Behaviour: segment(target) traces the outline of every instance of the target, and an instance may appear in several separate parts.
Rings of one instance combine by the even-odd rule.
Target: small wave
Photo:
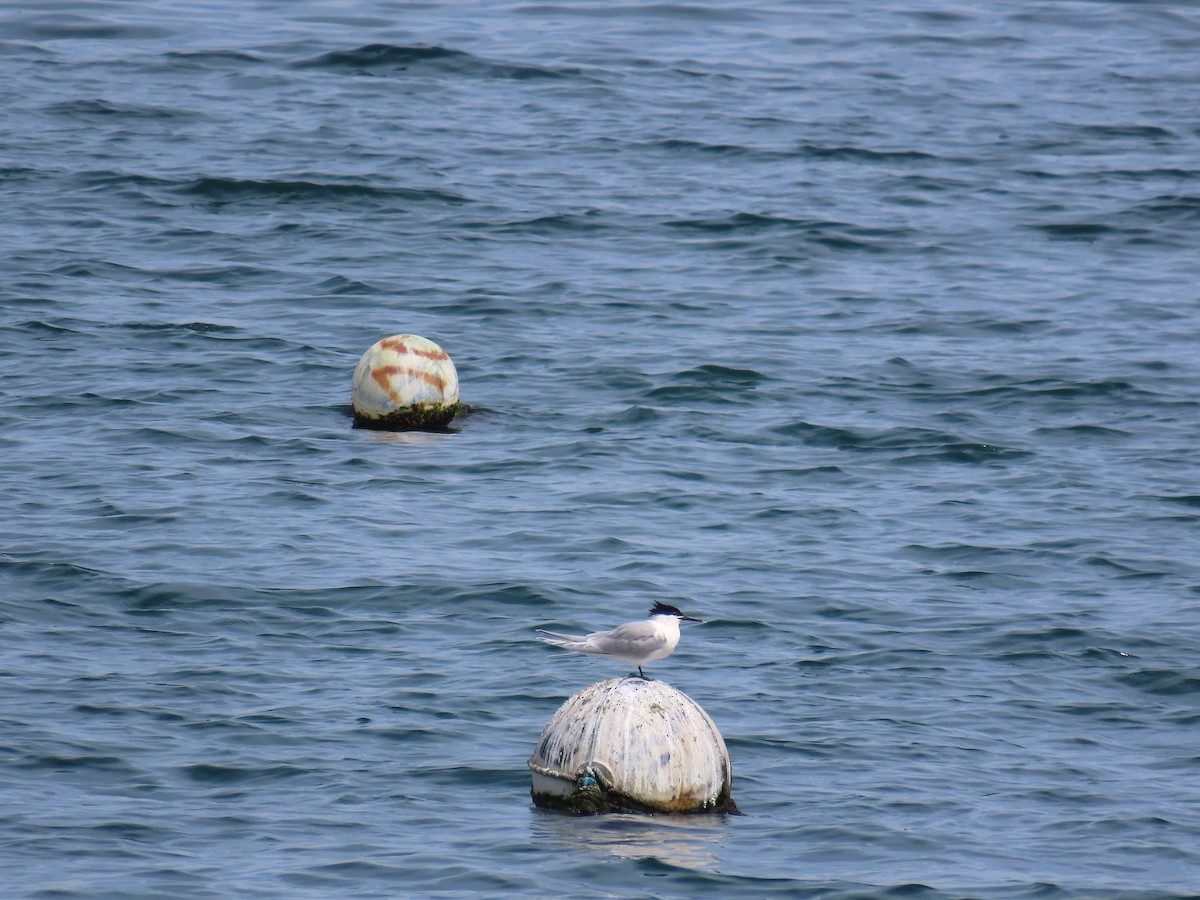
[[[1071,399],[1091,397],[1124,397],[1132,395],[1142,395],[1146,393],[1137,389],[1131,382],[1121,379],[1101,379],[1089,381],[1065,382],[1052,379],[1038,379],[1018,386],[1041,395]]]
[[[365,860],[349,860],[347,861],[311,866],[304,870],[306,877],[304,881],[327,888],[340,883],[357,886],[364,883],[385,882],[390,881],[406,884],[411,881],[411,866],[407,863],[403,865],[386,865],[382,863]],[[496,876],[495,882],[504,883],[505,879]]]
[[[342,296],[362,296],[382,293],[381,289],[363,281],[347,278],[341,275],[336,275],[319,283],[315,286],[319,291],[327,295]]]
[[[690,218],[669,220],[664,223],[666,227],[714,235],[737,237],[747,237],[765,234],[797,235],[802,241],[834,250],[845,251],[888,252],[908,245],[903,242],[912,237],[913,231],[901,228],[871,228],[844,222],[816,219],[799,219],[783,216],[745,212],[739,212],[727,216],[703,218]]]
[[[667,139],[656,142],[653,146],[663,149],[674,151],[693,151],[725,156],[740,156],[749,153],[749,148],[733,144],[712,144],[699,141],[679,139]]]
[[[55,560],[29,559],[22,559],[0,554],[0,570],[12,575],[31,577],[42,583],[57,585],[78,583],[105,579],[111,576],[100,570],[72,563]]]
[[[903,549],[906,555],[919,560],[945,564],[950,563],[963,564],[970,563],[979,564],[990,563],[994,565],[1011,562],[1021,564],[1026,563],[1033,559],[1040,558],[1056,561],[1065,554],[1058,552],[1061,548],[1017,547],[988,546],[954,541],[938,544],[908,544]],[[1072,541],[1070,548],[1076,546]]]
[[[1093,241],[1115,233],[1117,229],[1110,225],[1096,222],[1071,222],[1067,223],[1050,223],[1034,226],[1051,237],[1067,240]]]
[[[233,592],[214,585],[163,583],[159,582],[131,588],[126,594],[125,606],[129,611],[141,613],[160,613],[180,609],[217,608],[237,608],[245,605],[245,601],[235,597]]]
[[[1200,494],[1181,494],[1177,495],[1160,495],[1154,498],[1160,501],[1183,505],[1191,508],[1200,509]]]
[[[204,176],[172,187],[179,193],[219,202],[251,199],[313,201],[337,200],[390,199],[419,202],[462,203],[468,201],[460,195],[433,189],[415,189],[395,187],[384,187],[358,182],[316,181],[302,179],[286,180],[262,180]]]
[[[725,233],[739,231],[750,232],[778,228],[784,228],[810,230],[831,227],[843,227],[841,223],[816,220],[793,219],[785,217],[744,212],[740,212],[728,216],[707,218],[691,218],[672,220],[665,223],[668,227],[706,232]]]
[[[944,161],[941,157],[924,151],[908,150],[880,150],[851,146],[824,146],[812,144],[801,144],[798,149],[804,155],[814,159],[825,160],[877,163],[912,162],[927,162]]]
[[[669,375],[668,383],[656,385],[643,391],[642,399],[657,404],[691,404],[702,405],[744,403],[748,401],[747,393],[767,379],[765,375],[752,369],[736,368],[712,364],[706,364]]]
[[[164,828],[139,822],[114,820],[95,824],[87,827],[92,833],[103,838],[115,838],[119,840],[146,843],[157,843],[173,835],[172,831]]]
[[[227,68],[231,65],[240,68],[246,65],[259,64],[264,63],[263,59],[250,53],[227,50],[204,50],[200,51],[170,51],[162,55],[173,63],[187,64],[205,68]]]
[[[1085,629],[1072,626],[1047,624],[1044,628],[1037,629],[1005,630],[991,637],[987,642],[987,646],[1007,654],[1041,652],[1075,652],[1096,642],[1097,638]]]
[[[29,320],[9,326],[14,331],[18,331],[42,337],[59,337],[69,335],[79,335],[85,333],[83,328],[70,327],[60,322],[51,322],[40,320]]]
[[[734,402],[738,399],[737,395],[724,391],[714,390],[709,386],[686,385],[666,385],[649,390],[643,395],[645,399],[658,403],[676,404],[685,403],[729,403]]]
[[[361,202],[365,201],[435,203],[456,204],[469,202],[466,197],[447,191],[372,184],[360,181],[302,178],[280,179],[262,179],[214,176],[200,176],[182,180],[176,180],[112,170],[84,170],[73,177],[82,191],[126,192],[145,199],[172,195],[196,198],[215,203],[225,203],[264,200],[276,202]]]
[[[1161,244],[1165,246],[1180,246],[1190,239],[1192,232],[1183,230],[1200,223],[1200,196],[1185,194],[1169,194],[1157,196],[1138,204],[1107,214],[1102,221],[1093,220],[1041,223],[1031,226],[1053,238],[1064,240],[1088,241],[1111,240],[1139,243]]]
[[[1040,378],[1023,381],[1014,381],[977,387],[966,387],[954,384],[933,386],[897,385],[897,388],[914,395],[918,400],[943,404],[950,401],[968,401],[974,404],[983,404],[989,409],[996,410],[1031,404],[1045,404],[1055,407],[1088,401],[1109,400],[1119,403],[1154,400],[1156,396],[1123,379],[1105,379],[1070,381],[1057,378]],[[1007,376],[985,376],[984,381],[1007,381]],[[1056,429],[1059,434],[1070,433],[1070,427]],[[1080,422],[1079,428],[1100,427]],[[1119,435],[1110,433],[1111,438]]]
[[[568,16],[598,18],[623,18],[632,14],[640,18],[682,19],[686,21],[739,22],[757,21],[761,16],[748,9],[674,2],[664,3],[649,3],[632,5],[620,3],[596,4],[580,4],[544,3],[538,2],[513,8],[514,13],[539,17],[552,16],[557,17]]]
[[[30,166],[10,165],[0,165],[0,182],[10,187],[18,184],[33,183],[38,181],[45,177],[44,169]]]
[[[80,190],[110,194],[131,193],[146,197],[153,190],[174,187],[176,183],[168,179],[114,170],[82,170],[74,174],[74,181]]]
[[[978,331],[1003,335],[1018,335],[1043,333],[1053,328],[1055,323],[1050,319],[1034,318],[1018,320],[1002,320],[989,316],[964,322],[965,326]]]
[[[1125,430],[1111,427],[1085,424],[1040,427],[1034,430],[1034,434],[1040,437],[1078,439],[1093,444],[1097,441],[1119,442],[1132,437],[1131,433]]]
[[[1105,171],[1101,174],[1106,176],[1125,180],[1142,181],[1156,181],[1169,180],[1193,182],[1200,176],[1200,170],[1194,169],[1185,169],[1174,167],[1161,167],[1142,169],[1117,169]],[[1094,174],[1089,172],[1082,175],[1062,176],[1063,177],[1082,177],[1090,180],[1094,179]]]
[[[1200,693],[1200,669],[1153,668],[1146,668],[1118,676],[1117,681],[1145,693],[1162,696],[1174,696]]]
[[[211,784],[238,784],[262,781],[275,781],[308,773],[310,770],[287,764],[256,766],[250,765],[246,766],[220,765],[208,763],[200,763],[182,767],[180,771],[189,779],[195,782]]]
[[[599,210],[589,210],[582,213],[564,213],[540,216],[529,219],[512,221],[496,225],[489,223],[479,223],[475,226],[492,233],[507,234],[551,235],[564,234],[593,234],[610,228],[612,224],[605,222]]]
[[[646,426],[660,421],[664,414],[655,409],[640,405],[634,405],[607,417],[605,422],[614,427]]]
[[[50,275],[76,279],[94,279],[100,281],[139,281],[146,276],[145,270],[133,266],[121,264],[105,260],[76,260],[51,268]]]
[[[797,438],[807,446],[826,447],[840,449],[855,449],[861,447],[864,439],[861,434],[850,429],[833,426],[820,425],[800,420],[772,427],[768,431],[777,436],[790,439]]]
[[[1015,174],[1040,180],[1050,180],[1066,182],[1085,182],[1090,185],[1094,184],[1098,177],[1137,182],[1156,182],[1164,180],[1192,182],[1200,176],[1200,170],[1174,167],[1152,167],[1143,169],[1131,168],[1109,169],[1057,172],[1040,169],[1016,169]]]
[[[1106,556],[1092,555],[1084,560],[1087,564],[1097,568],[1108,570],[1114,573],[1114,577],[1126,579],[1144,579],[1166,577],[1176,567],[1166,562],[1161,569],[1151,569],[1145,568],[1141,565],[1136,566]]]
[[[4,23],[8,36],[31,40],[107,40],[111,41],[160,39],[170,37],[173,33],[170,29],[154,26],[104,22],[77,15],[48,16]]]
[[[544,607],[553,604],[553,598],[545,592],[526,584],[514,583],[497,583],[480,585],[454,592],[447,600],[451,608],[473,609],[479,606],[489,607],[495,605],[535,608]]]
[[[73,755],[65,753],[33,755],[18,759],[15,764],[18,768],[62,772],[86,772],[101,773],[108,777],[117,776],[128,780],[141,773],[126,760],[115,756],[85,752]]]
[[[889,451],[895,453],[914,454],[898,458],[897,462],[927,460],[941,460],[953,462],[978,463],[1027,457],[1028,451],[1002,447],[994,444],[967,440],[956,435],[930,429],[911,427],[895,427],[874,433],[833,426],[816,425],[802,420],[772,427],[771,432],[780,437],[799,438],[805,445],[857,451]]]
[[[151,106],[141,106],[117,103],[102,99],[68,101],[52,104],[45,109],[52,114],[76,117],[90,117],[171,120],[193,118],[194,114],[185,111]]]
[[[1087,139],[1120,140],[1131,138],[1153,141],[1175,140],[1179,137],[1170,130],[1158,126],[1148,125],[1126,125],[1095,124],[1075,126],[1080,135]]]
[[[704,364],[682,371],[672,376],[672,380],[677,384],[693,386],[720,386],[753,387],[767,380],[767,376],[753,369],[732,367],[715,364]]]
[[[125,323],[121,327],[129,330],[154,333],[159,332],[174,333],[185,332],[201,334],[235,334],[241,332],[240,328],[236,326],[196,321],[198,322],[174,323],[141,323],[137,322]]]
[[[392,74],[417,69],[478,77],[493,77],[519,80],[536,79],[555,79],[564,77],[564,73],[540,66],[492,62],[462,51],[440,46],[400,45],[375,43],[348,50],[331,51],[297,63],[296,67],[363,74],[385,73]]]
[[[1200,222],[1200,195],[1159,195],[1145,202],[1130,208],[1125,214],[1136,217],[1142,217],[1157,223],[1174,222],[1178,224],[1189,224]]]
[[[301,62],[296,66],[306,68],[356,69],[384,67],[389,68],[404,67],[425,62],[445,60],[459,60],[472,58],[468,53],[439,46],[409,46],[375,43],[348,50],[331,51]]]
[[[661,150],[678,155],[691,155],[704,157],[733,158],[761,161],[772,161],[798,159],[802,154],[794,150],[781,150],[728,143],[712,143],[690,139],[668,138],[646,143],[634,143],[629,145],[637,149]]]

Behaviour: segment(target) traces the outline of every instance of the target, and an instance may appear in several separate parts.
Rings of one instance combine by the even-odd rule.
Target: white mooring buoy
[[[579,813],[626,812],[738,812],[731,795],[732,768],[726,745],[714,722],[692,698],[660,681],[629,677],[598,682],[572,696],[561,706],[548,723],[528,764],[532,772],[532,795],[535,805]]]
[[[448,354],[437,344],[417,335],[399,334],[378,341],[362,355],[353,375],[352,400],[356,426],[394,430],[444,428],[463,407],[460,402],[457,371]]]

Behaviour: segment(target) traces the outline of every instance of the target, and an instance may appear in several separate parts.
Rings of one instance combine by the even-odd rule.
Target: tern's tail
[[[586,638],[582,636],[575,636],[537,629],[537,633],[547,636],[538,639],[554,646],[563,646],[567,644],[571,644],[584,642]]]

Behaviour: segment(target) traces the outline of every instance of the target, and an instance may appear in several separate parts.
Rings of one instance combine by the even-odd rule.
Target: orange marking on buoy
[[[443,350],[439,349],[435,350],[427,350],[410,347],[405,342],[389,338],[382,341],[380,345],[382,349],[386,349],[402,355],[410,353],[431,360],[445,360],[449,358],[447,353]]]
[[[445,390],[445,380],[439,375],[409,367],[410,366],[391,366],[382,366],[372,370],[371,376],[387,393],[392,402],[398,406],[402,405],[401,398],[391,385],[391,376],[396,375],[403,375],[421,380],[434,387],[444,394]]]
[[[399,367],[382,367],[372,371],[371,376],[388,395],[392,402],[398,406],[400,405],[400,399],[398,395],[391,386],[390,379],[390,375],[397,371]]]

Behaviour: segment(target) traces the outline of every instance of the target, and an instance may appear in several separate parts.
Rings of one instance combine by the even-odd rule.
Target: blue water
[[[0,7],[0,895],[7,897],[360,898],[480,893],[562,897],[1182,897],[1200,892],[1200,11],[1193,2],[633,2],[61,2]],[[534,643],[534,627],[593,630],[638,617],[658,599],[710,620],[649,671],[697,699],[727,737],[741,817],[566,817],[532,808],[526,762],[549,715],[572,693],[623,668]],[[455,358],[471,413],[441,434],[385,434],[352,428],[349,374],[369,344],[399,331],[435,339]]]

